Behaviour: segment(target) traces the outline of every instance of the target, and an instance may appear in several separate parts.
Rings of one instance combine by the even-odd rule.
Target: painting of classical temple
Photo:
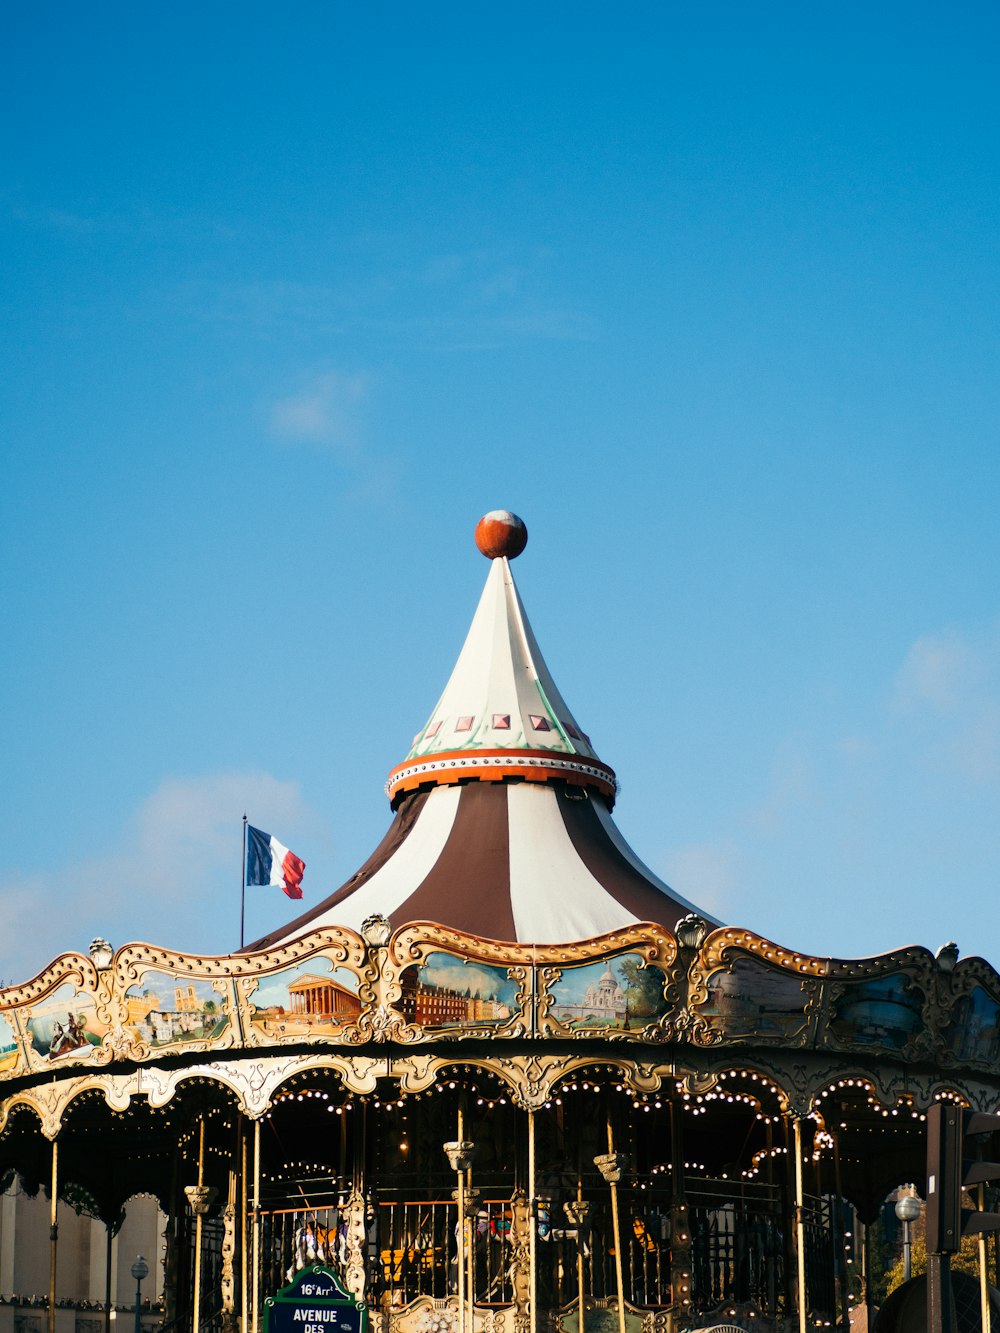
[[[253,1008],[251,1023],[257,1030],[272,1036],[303,1037],[321,1032],[327,1034],[355,1021],[361,1012],[358,977],[348,969],[334,965],[328,958],[318,956],[262,979],[251,997]]]

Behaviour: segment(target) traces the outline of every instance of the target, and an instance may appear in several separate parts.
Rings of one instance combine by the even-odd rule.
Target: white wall
[[[0,1199],[0,1294],[8,1301],[13,1295],[46,1297],[49,1287],[50,1239],[50,1202],[42,1191],[34,1198],[27,1197],[16,1182]],[[142,1285],[142,1296],[155,1301],[162,1298],[164,1270],[163,1234],[167,1219],[153,1198],[139,1195],[127,1204],[126,1220],[112,1243],[112,1302],[131,1305],[136,1289],[129,1270],[139,1252],[144,1256],[151,1272]],[[76,1214],[67,1204],[58,1204],[57,1300],[104,1301],[106,1290],[107,1231],[102,1223]]]

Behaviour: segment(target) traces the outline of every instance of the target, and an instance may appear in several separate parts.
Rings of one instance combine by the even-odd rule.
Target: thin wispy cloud
[[[892,709],[897,718],[914,728],[934,760],[975,783],[988,783],[1000,779],[1000,628],[983,634],[961,633],[956,630],[920,637],[909,648],[892,685]]]
[[[777,941],[824,953],[828,925],[788,939],[783,902],[770,899],[770,883],[795,871],[805,892],[816,894],[819,902],[834,889],[850,927],[836,947],[842,953],[874,952],[897,947],[903,942],[934,942],[934,921],[913,923],[898,911],[898,874],[921,874],[948,861],[951,847],[958,841],[970,860],[993,844],[1000,811],[1000,626],[929,632],[914,639],[883,683],[882,706],[863,717],[838,715],[774,740],[769,763],[763,755],[756,774],[748,771],[748,799],[707,829],[703,840],[670,848],[661,859],[666,879],[685,896],[728,921],[752,926]],[[959,831],[966,809],[978,810],[981,822],[975,837]],[[754,920],[745,920],[747,899],[756,901]],[[919,847],[916,864],[906,858]]]
[[[904,710],[927,706],[939,712],[950,712],[963,703],[982,680],[987,668],[985,654],[956,632],[941,635],[925,635],[916,640],[909,649],[895,679],[893,695],[894,707]]]
[[[222,327],[233,334],[262,341],[298,344],[320,337],[327,339],[345,335],[352,326],[358,301],[329,283],[291,279],[262,280],[239,282],[206,282],[190,280],[179,285],[173,290],[173,301],[179,309],[204,322]]]
[[[108,237],[124,243],[137,242],[146,243],[152,238],[192,241],[209,238],[231,242],[246,238],[252,231],[250,224],[239,220],[175,207],[156,209],[139,199],[126,202],[116,211],[93,208],[90,199],[53,202],[40,198],[30,198],[11,190],[0,190],[0,208],[11,221],[28,231],[63,237],[68,240],[74,237]]]
[[[112,228],[105,220],[95,216],[89,216],[67,209],[18,203],[10,206],[9,215],[12,220],[30,229],[65,234],[91,235],[99,231],[121,231],[125,229],[119,224]]]
[[[297,783],[281,781],[264,772],[232,773],[166,779],[141,803],[122,830],[116,846],[43,874],[7,875],[0,884],[0,976],[22,981],[40,971],[55,955],[70,950],[86,952],[92,938],[101,934],[117,945],[133,940],[145,940],[181,950],[222,954],[238,946],[239,887],[236,878],[245,809],[253,820],[289,842],[301,829],[315,825],[315,817],[307,808]]]
[[[816,788],[815,765],[806,752],[798,744],[795,749],[787,749],[778,754],[774,762],[770,787],[762,801],[745,814],[747,824],[763,833],[772,835],[780,831],[804,804],[814,799]]]
[[[738,913],[740,878],[740,853],[737,844],[727,840],[698,842],[681,846],[667,857],[664,870],[664,879],[680,894],[720,920],[733,920]]]
[[[270,343],[305,346],[313,342],[371,338],[405,347],[452,351],[509,346],[524,342],[592,342],[600,336],[600,323],[557,289],[548,268],[549,257],[543,252],[521,256],[472,251],[404,261],[384,251],[355,256],[347,277],[335,274],[307,280],[297,275],[235,283],[189,283],[176,290],[175,299],[199,318]]]
[[[306,443],[350,451],[359,447],[361,431],[361,411],[368,392],[367,379],[361,374],[347,374],[332,370],[313,377],[294,392],[273,402],[269,415],[269,428],[273,437],[292,443]]]

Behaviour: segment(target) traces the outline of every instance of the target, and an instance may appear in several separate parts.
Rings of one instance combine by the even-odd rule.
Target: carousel
[[[442,696],[385,786],[393,821],[364,866],[325,901],[236,955],[188,956],[157,945],[93,943],[89,956],[65,953],[35,978],[0,992],[0,1179],[47,1198],[47,1326],[55,1333],[65,1217],[82,1211],[112,1232],[135,1195],[154,1196],[162,1210],[162,1327],[274,1333],[275,1298],[309,1273],[325,1274],[373,1333],[670,1333],[725,1324],[748,1330],[848,1329],[870,1265],[873,1224],[891,1190],[911,1181],[923,1192],[927,1108],[947,1098],[981,1111],[1000,1105],[1000,977],[984,960],[916,947],[864,960],[807,956],[698,912],[643,864],[613,823],[617,778],[565,703],[544,662],[510,572],[528,537],[518,517],[496,510],[475,529],[490,572],[469,632]]]

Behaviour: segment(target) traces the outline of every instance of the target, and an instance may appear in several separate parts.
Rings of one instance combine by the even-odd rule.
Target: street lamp
[[[141,1253],[132,1265],[130,1271],[136,1282],[135,1313],[135,1333],[142,1333],[141,1320],[141,1281],[147,1277],[149,1271],[149,1267]]]
[[[918,1219],[922,1211],[922,1202],[914,1195],[908,1194],[898,1197],[895,1206],[895,1214],[903,1225],[904,1282],[911,1278],[911,1224]]]

